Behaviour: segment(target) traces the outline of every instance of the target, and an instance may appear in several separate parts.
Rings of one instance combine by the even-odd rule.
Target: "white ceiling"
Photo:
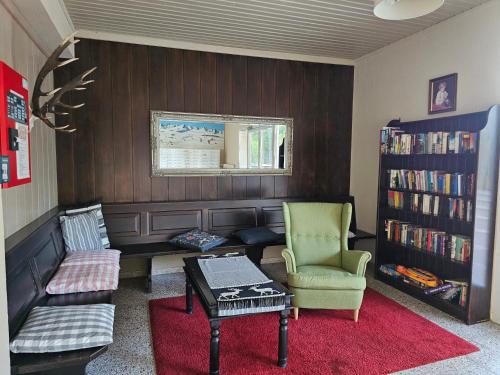
[[[88,36],[95,32],[117,35],[133,35],[136,42],[137,37],[208,45],[330,58],[355,59],[389,44],[488,1],[484,0],[445,0],[445,4],[436,12],[419,18],[405,21],[386,21],[378,19],[372,15],[373,4],[371,0],[222,0],[63,0],[76,30],[87,30],[83,34]]]

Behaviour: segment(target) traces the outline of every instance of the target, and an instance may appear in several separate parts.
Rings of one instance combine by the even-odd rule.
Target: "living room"
[[[0,231],[0,374],[389,374],[500,374],[500,258],[498,184],[500,128],[500,39],[500,0],[227,1],[178,0],[0,0],[0,89],[6,104],[0,111],[0,141],[2,168]]]

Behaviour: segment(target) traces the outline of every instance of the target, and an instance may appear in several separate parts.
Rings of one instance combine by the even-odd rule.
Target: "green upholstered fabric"
[[[366,281],[364,277],[356,275],[337,267],[317,265],[319,266],[301,266],[297,268],[297,272],[288,274],[288,284],[293,287],[308,289],[326,289],[355,290],[364,290],[366,287]]]
[[[288,276],[288,283],[294,295],[292,302],[295,307],[337,309],[360,309],[366,283],[365,274],[367,264],[371,258],[371,253],[364,251],[348,250],[348,232],[351,219],[352,209],[351,204],[325,203],[284,203],[283,207],[285,223],[287,248],[281,252],[285,259]]]
[[[334,290],[312,289],[290,288],[294,295],[292,299],[292,305],[296,307],[303,308],[326,309],[353,310],[361,308],[364,291],[360,290]]]
[[[341,267],[341,253],[343,244],[347,249],[347,244],[348,228],[343,228],[343,217],[348,215],[348,222],[350,222],[351,204],[315,203],[284,203],[284,215],[286,231],[286,240],[288,249],[292,250],[295,256],[296,266],[312,264],[320,264]],[[343,242],[343,237],[345,237],[345,245]],[[346,213],[342,213],[345,208]]]

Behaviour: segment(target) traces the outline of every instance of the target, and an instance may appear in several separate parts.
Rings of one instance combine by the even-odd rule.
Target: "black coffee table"
[[[219,316],[217,302],[200,268],[196,257],[183,258],[185,264],[184,269],[186,277],[186,312],[191,315],[193,308],[192,297],[194,288],[210,323],[211,332],[210,347],[210,374],[213,375],[219,374],[219,351],[220,329],[221,320],[246,316],[255,314],[243,314],[228,316]],[[285,369],[287,363],[288,341],[288,317],[291,307],[290,300],[293,294],[281,284],[275,281],[275,286],[285,293],[285,308],[279,312],[279,334],[278,357],[278,366]],[[269,279],[273,279],[271,277],[261,270]]]

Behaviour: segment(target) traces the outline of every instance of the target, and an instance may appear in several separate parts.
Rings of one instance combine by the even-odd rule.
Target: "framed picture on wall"
[[[445,76],[434,78],[429,81],[428,113],[431,114],[454,111],[456,110],[457,96],[457,82],[458,74],[454,73]]]

